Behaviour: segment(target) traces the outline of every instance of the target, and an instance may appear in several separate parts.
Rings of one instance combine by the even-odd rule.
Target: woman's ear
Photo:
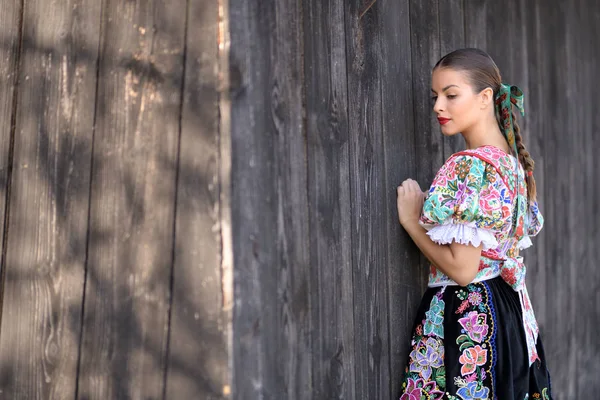
[[[494,100],[494,96],[492,88],[489,87],[482,90],[479,95],[481,99],[481,108],[483,109],[488,107],[493,104]]]

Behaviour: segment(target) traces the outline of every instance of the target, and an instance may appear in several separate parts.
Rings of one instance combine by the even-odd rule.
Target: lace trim
[[[476,247],[480,246],[483,242],[483,250],[496,249],[499,245],[492,231],[482,228],[476,227],[474,223],[463,224],[461,223],[455,224],[450,222],[435,226],[428,230],[427,235],[435,242],[439,244],[449,244],[453,242],[464,244],[471,244]]]

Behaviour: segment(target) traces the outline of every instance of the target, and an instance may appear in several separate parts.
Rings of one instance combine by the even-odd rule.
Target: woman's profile
[[[523,93],[518,87],[504,84],[497,66],[488,54],[478,49],[460,49],[444,56],[434,67],[432,75],[432,92],[434,107],[443,134],[448,136],[462,134],[467,148],[451,156],[438,171],[428,192],[424,193],[415,180],[407,179],[397,188],[399,221],[431,264],[428,287],[422,299],[413,328],[410,353],[403,380],[401,400],[442,399],[498,399],[502,400],[551,399],[550,379],[537,324],[525,285],[525,266],[519,252],[532,244],[530,238],[542,230],[543,220],[536,198],[533,161],[523,142],[513,107],[523,113]]]

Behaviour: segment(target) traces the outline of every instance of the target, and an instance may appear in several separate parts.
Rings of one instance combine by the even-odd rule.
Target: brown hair
[[[438,68],[447,68],[465,72],[476,93],[480,92],[488,87],[492,88],[495,98],[500,88],[502,81],[501,75],[497,66],[490,56],[484,51],[474,48],[466,48],[454,51],[441,58],[435,65],[434,70]],[[516,142],[518,153],[518,157],[526,173],[526,180],[528,192],[528,198],[530,202],[536,201],[536,185],[533,173],[535,163],[526,148],[516,118],[515,112],[512,110],[512,116]],[[496,115],[498,120],[498,111]]]

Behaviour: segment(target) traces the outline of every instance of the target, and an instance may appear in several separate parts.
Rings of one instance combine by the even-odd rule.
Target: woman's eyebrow
[[[443,92],[447,90],[452,87],[457,87],[457,88],[460,86],[452,84],[447,86],[442,89]],[[432,87],[431,91],[435,93],[436,93],[434,89]]]

